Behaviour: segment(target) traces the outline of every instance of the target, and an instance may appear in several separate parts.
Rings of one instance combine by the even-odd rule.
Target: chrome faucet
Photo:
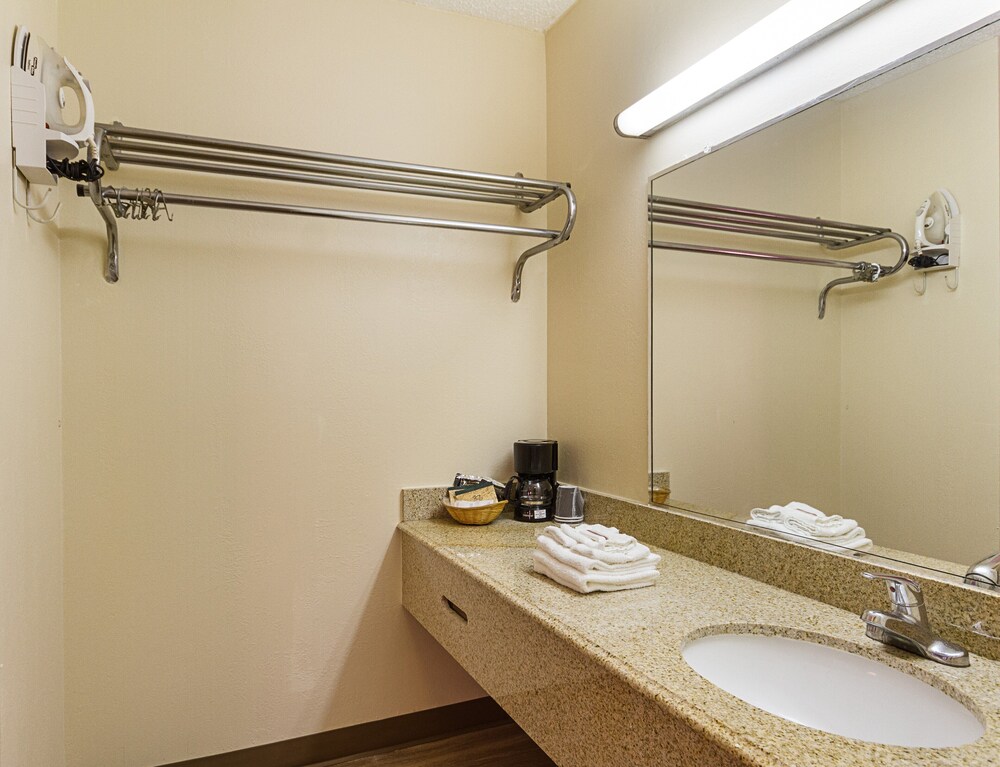
[[[970,566],[964,578],[964,583],[988,589],[1000,591],[1000,551]]]
[[[960,646],[949,643],[933,633],[928,619],[920,585],[914,580],[900,576],[863,572],[865,578],[885,581],[888,588],[892,609],[887,612],[876,610],[867,610],[860,616],[866,625],[866,635],[875,640],[908,651],[949,666],[968,667],[970,663],[968,652]]]

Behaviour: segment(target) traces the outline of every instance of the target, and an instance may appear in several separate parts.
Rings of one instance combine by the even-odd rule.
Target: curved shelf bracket
[[[854,242],[829,248],[837,250],[886,239],[893,239],[900,248],[900,257],[892,267],[886,267],[876,263],[862,262],[854,270],[854,276],[836,279],[827,284],[820,293],[818,305],[818,319],[824,319],[827,297],[832,288],[842,285],[859,282],[875,283],[882,278],[896,273],[906,265],[909,257],[910,249],[908,241],[897,233],[889,231]]]
[[[107,243],[104,277],[106,282],[113,284],[119,280],[119,240],[117,222],[114,216],[105,203],[103,195],[103,189],[99,178],[86,185],[77,185],[77,196],[87,196],[91,201],[104,221],[106,229]],[[108,167],[117,168],[117,163],[108,162],[105,141],[105,129],[102,125],[95,129],[95,136],[93,144],[88,147],[88,160],[92,161],[97,158],[105,162]]]
[[[518,259],[514,268],[511,293],[511,301],[517,303],[521,297],[522,275],[523,269],[528,259],[533,256],[550,249],[568,240],[575,224],[577,213],[577,205],[575,196],[570,188],[569,184],[565,184],[546,198],[549,202],[559,196],[565,196],[567,207],[566,219],[562,229],[553,239],[539,244],[523,252]],[[537,209],[542,202],[538,202],[531,210]],[[530,212],[528,208],[524,208],[525,212]]]

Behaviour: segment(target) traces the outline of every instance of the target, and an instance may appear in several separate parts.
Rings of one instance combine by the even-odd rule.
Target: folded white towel
[[[585,557],[589,557],[607,564],[625,564],[643,560],[651,554],[648,547],[637,542],[628,549],[616,551],[611,551],[586,543],[581,542],[582,534],[578,533],[573,527],[564,524],[560,527],[554,526],[545,527],[544,534],[557,543],[575,553]]]
[[[638,588],[652,585],[659,576],[659,572],[652,567],[632,573],[613,573],[592,571],[585,574],[560,562],[542,550],[536,549],[533,553],[533,565],[534,571],[547,577],[566,587],[582,593],[589,593],[597,591],[615,591]]]
[[[811,545],[824,550],[837,552],[846,549],[857,551],[871,551],[873,547],[873,541],[865,536],[863,528],[856,527],[854,533],[839,538],[819,537],[810,536],[801,532],[791,530],[780,523],[765,519],[752,519],[746,523],[750,526],[766,530],[786,539],[801,543],[803,538],[808,538]]]
[[[594,572],[603,572],[623,574],[630,574],[644,571],[657,566],[661,559],[659,555],[650,553],[645,546],[648,555],[639,560],[625,563],[610,564],[588,556],[582,555],[571,548],[561,545],[548,535],[543,535],[537,537],[538,547],[560,562],[583,573]]]
[[[801,502],[793,501],[783,506],[773,505],[767,509],[756,508],[751,511],[751,519],[773,522],[779,522],[791,531],[817,538],[830,539],[830,543],[846,535],[853,535],[853,531],[859,527],[854,519],[846,519],[839,515],[827,515],[811,506]]]

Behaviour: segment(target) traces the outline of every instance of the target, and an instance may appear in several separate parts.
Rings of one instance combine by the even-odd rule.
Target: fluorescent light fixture
[[[740,84],[776,65],[794,54],[891,0],[791,0],[621,113],[615,118],[615,128],[619,134],[628,137],[648,137]]]

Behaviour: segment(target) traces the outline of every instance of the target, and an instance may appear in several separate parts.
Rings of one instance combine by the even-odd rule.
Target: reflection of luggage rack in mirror
[[[905,238],[889,229],[816,218],[734,207],[696,201],[650,195],[647,201],[650,224],[662,224],[737,234],[814,243],[834,251],[890,239],[900,247],[900,257],[893,266],[884,266],[874,262],[860,261],[851,262],[828,258],[798,256],[681,242],[650,239],[650,248],[827,267],[851,270],[852,276],[833,280],[824,287],[819,296],[818,317],[824,318],[827,295],[834,286],[860,282],[873,283],[900,270],[908,261],[909,245]]]

